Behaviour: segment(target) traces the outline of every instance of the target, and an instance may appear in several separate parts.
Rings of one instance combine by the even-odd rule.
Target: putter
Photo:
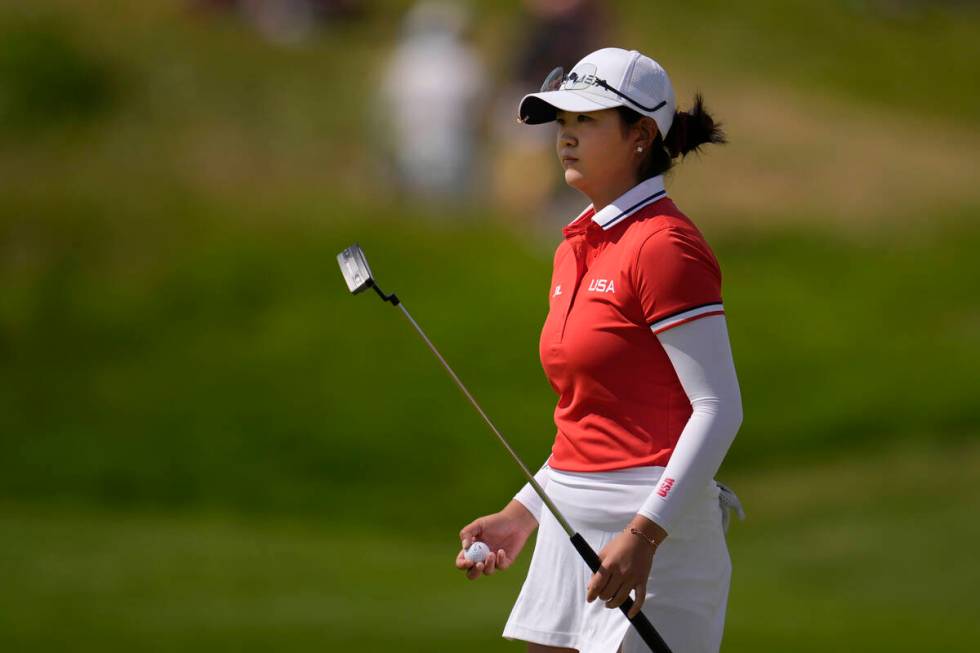
[[[574,531],[559,510],[536,481],[533,475],[442,356],[394,293],[387,295],[381,290],[374,279],[365,255],[359,244],[355,243],[337,255],[338,263],[351,294],[357,294],[372,287],[382,300],[400,308],[404,314],[461,390],[521,469],[533,488],[568,535],[574,547],[594,573],[599,570],[601,562],[595,551],[580,534]],[[628,596],[620,607],[645,642],[654,653],[671,653],[670,649],[642,611],[630,620],[628,614],[634,603]]]

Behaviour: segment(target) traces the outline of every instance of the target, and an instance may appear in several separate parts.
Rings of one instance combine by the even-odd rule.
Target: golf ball
[[[472,562],[477,563],[485,561],[490,552],[488,545],[479,541],[474,541],[464,553],[466,559]]]

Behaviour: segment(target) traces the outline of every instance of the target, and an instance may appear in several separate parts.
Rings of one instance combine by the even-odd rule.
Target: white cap
[[[676,107],[674,91],[666,71],[654,60],[634,50],[629,51],[618,48],[603,48],[584,57],[563,80],[559,89],[529,94],[522,98],[519,107],[520,121],[526,124],[539,124],[555,120],[557,109],[573,112],[586,112],[624,106],[655,120],[662,138],[665,138],[672,124]],[[623,95],[621,96],[597,83],[603,82]]]

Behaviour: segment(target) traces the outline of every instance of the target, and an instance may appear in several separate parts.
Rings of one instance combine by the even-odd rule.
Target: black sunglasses
[[[545,92],[561,90],[564,85],[564,90],[579,90],[591,86],[598,86],[607,90],[626,100],[644,111],[653,112],[667,104],[665,100],[652,107],[644,106],[632,98],[609,85],[605,80],[597,78],[593,73],[580,77],[575,71],[565,76],[563,67],[559,67],[553,69],[542,84],[540,92]]]

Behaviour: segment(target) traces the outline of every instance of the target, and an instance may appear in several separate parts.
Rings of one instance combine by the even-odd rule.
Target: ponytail
[[[703,103],[703,98],[700,93],[696,93],[693,107],[687,112],[676,111],[672,124],[663,142],[664,146],[672,159],[680,156],[685,157],[690,151],[700,151],[701,146],[706,143],[725,144],[727,140],[720,124],[715,122],[705,109]]]
[[[675,111],[673,122],[665,138],[658,130],[649,154],[641,164],[638,173],[638,180],[641,181],[667,172],[673,166],[673,160],[679,156],[683,159],[689,153],[693,151],[700,153],[702,146],[707,143],[723,144],[728,142],[721,128],[721,123],[716,122],[705,109],[701,94],[696,92],[693,107],[687,111]],[[620,105],[617,109],[622,118],[624,129],[640,120],[643,116],[634,110]]]

